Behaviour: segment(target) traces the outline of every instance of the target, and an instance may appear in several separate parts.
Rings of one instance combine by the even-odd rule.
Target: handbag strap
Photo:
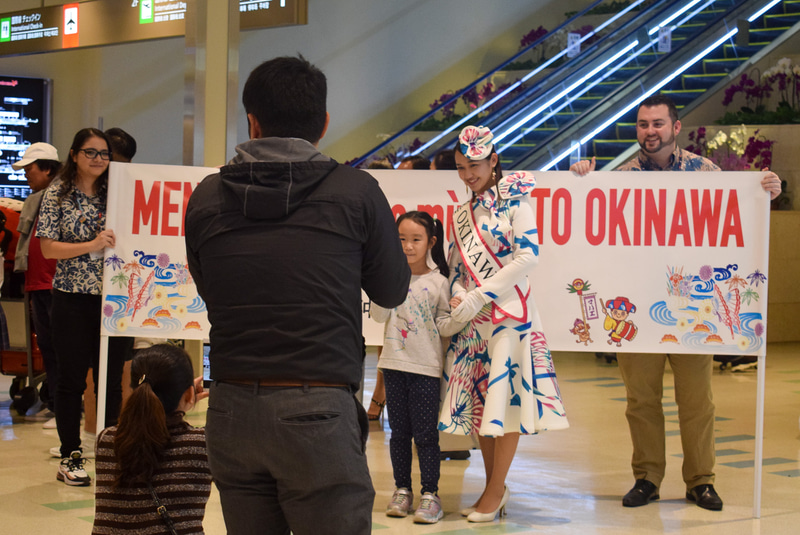
[[[148,482],[148,488],[151,495],[156,505],[156,509],[159,515],[169,531],[171,535],[178,535],[173,522],[165,506],[161,502],[153,487],[151,483]]]

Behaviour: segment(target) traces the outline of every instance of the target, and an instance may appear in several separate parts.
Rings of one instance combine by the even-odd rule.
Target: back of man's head
[[[291,137],[304,139],[315,145],[320,140],[324,132],[326,123],[326,106],[327,84],[325,75],[301,56],[297,57],[281,57],[266,61],[253,70],[245,83],[242,99],[246,113],[253,115],[260,125],[261,137]]]
[[[131,162],[137,151],[137,144],[134,138],[121,128],[115,127],[104,131],[111,145],[112,157],[113,161],[127,162]]]
[[[430,170],[430,160],[420,155],[416,155],[403,158],[398,168],[399,169]]]
[[[670,118],[674,124],[678,119],[677,109],[673,100],[668,96],[660,94],[655,94],[643,100],[640,104],[638,109],[645,107],[649,108],[661,105],[667,106]]]
[[[455,170],[457,169],[455,161],[455,153],[454,149],[447,148],[449,149],[443,149],[436,153],[433,159],[432,164],[436,170]]]

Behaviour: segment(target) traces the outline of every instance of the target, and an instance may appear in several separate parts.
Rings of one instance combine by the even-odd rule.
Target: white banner
[[[109,177],[107,227],[116,233],[116,247],[105,252],[103,286],[102,335],[189,339],[206,339],[210,330],[205,304],[198,295],[188,270],[184,240],[184,217],[186,204],[195,186],[205,177],[218,171],[214,168],[111,163]]]
[[[550,349],[563,351],[740,354],[756,355],[766,350],[766,325],[769,222],[769,195],[760,188],[761,172],[595,172],[583,179],[568,172],[534,172],[538,183],[530,201],[536,214],[540,240],[539,264],[531,278],[533,295],[541,314]],[[425,210],[446,222],[450,242],[453,210],[469,197],[464,186],[453,171],[375,171],[370,172],[378,179],[396,215],[411,210]],[[365,334],[369,345],[381,345],[382,329],[365,316]]]
[[[530,282],[552,350],[673,353],[760,354],[766,347],[766,327],[769,220],[768,194],[759,187],[762,173],[750,172],[627,172],[595,172],[583,179],[568,172],[536,172],[537,186],[531,197],[539,231],[540,259]],[[197,183],[216,170],[211,168],[111,163],[107,224],[116,233],[116,247],[105,254],[102,334],[109,335],[196,339],[208,338],[209,326],[204,303],[198,296],[186,264],[183,221],[186,202]],[[419,171],[377,170],[371,172],[380,183],[396,216],[410,210],[425,210],[446,223],[447,239],[451,243],[454,210],[469,197],[464,186],[453,171]],[[367,317],[369,303],[364,295],[364,334],[369,345],[382,345],[382,326]]]

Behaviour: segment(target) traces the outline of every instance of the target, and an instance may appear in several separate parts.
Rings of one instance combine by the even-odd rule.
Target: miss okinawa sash
[[[478,230],[472,204],[468,202],[455,211],[455,242],[463,262],[468,272],[479,287],[483,286],[486,280],[492,278],[504,265],[486,243]],[[494,325],[508,318],[523,323],[527,322],[528,311],[527,302],[530,292],[530,288],[526,280],[524,284],[525,292],[521,289],[519,284],[515,285],[511,290],[499,296],[487,293],[492,299],[492,321]]]

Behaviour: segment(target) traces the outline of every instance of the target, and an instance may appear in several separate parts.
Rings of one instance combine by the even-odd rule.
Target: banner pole
[[[753,518],[759,519],[761,515],[761,500],[763,461],[763,449],[765,397],[765,351],[759,352],[757,368],[757,396],[756,419],[755,454],[754,488]]]
[[[98,372],[97,391],[96,432],[98,436],[104,428],[107,396],[108,374],[108,353],[109,337],[101,334]]]

